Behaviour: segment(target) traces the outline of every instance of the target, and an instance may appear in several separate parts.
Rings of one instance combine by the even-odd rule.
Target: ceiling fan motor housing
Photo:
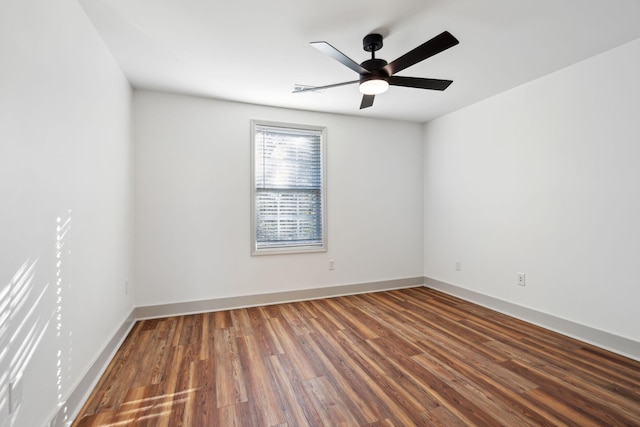
[[[383,47],[383,37],[379,34],[376,33],[367,35],[363,39],[363,49],[368,52],[375,52]]]
[[[367,35],[363,39],[363,49],[368,52],[372,52],[372,58],[361,63],[360,65],[364,68],[369,71],[369,74],[360,74],[360,83],[374,79],[385,79],[389,77],[389,75],[384,68],[387,64],[386,60],[375,58],[375,52],[383,47],[383,39],[382,35],[375,33]]]
[[[385,79],[390,77],[384,68],[387,64],[387,61],[383,59],[372,59],[362,62],[361,65],[362,67],[369,71],[369,74],[360,74],[360,83],[372,79]]]

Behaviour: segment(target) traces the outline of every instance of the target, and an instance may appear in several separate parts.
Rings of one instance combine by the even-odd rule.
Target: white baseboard
[[[109,365],[115,354],[120,347],[134,325],[136,321],[134,316],[135,310],[132,310],[123,323],[117,330],[110,340],[99,354],[86,372],[68,395],[66,400],[59,406],[48,425],[48,427],[66,427],[70,426],[93,390],[99,380]]]
[[[136,307],[135,316],[138,320],[217,311],[307,300],[341,296],[420,286],[424,284],[424,277],[413,277],[400,279],[354,284],[308,289],[242,296],[211,299],[207,300]]]
[[[460,298],[542,327],[616,353],[632,359],[640,361],[640,342],[603,331],[552,315],[538,311],[454,285],[426,277],[424,279],[425,286]]]

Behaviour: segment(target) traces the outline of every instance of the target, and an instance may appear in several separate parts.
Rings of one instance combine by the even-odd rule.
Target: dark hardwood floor
[[[73,425],[78,426],[409,426],[414,425],[477,426],[640,426],[640,363],[424,287],[137,322]]]

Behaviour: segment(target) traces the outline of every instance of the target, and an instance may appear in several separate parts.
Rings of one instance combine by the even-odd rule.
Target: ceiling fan
[[[371,58],[359,64],[341,52],[325,41],[309,43],[321,52],[326,54],[359,74],[359,79],[351,81],[318,87],[310,86],[298,86],[294,89],[294,93],[314,91],[358,83],[360,91],[363,95],[360,109],[371,107],[374,101],[375,95],[385,92],[390,85],[443,91],[451,84],[451,80],[434,79],[398,76],[395,74],[411,66],[458,44],[458,40],[447,31],[445,31],[388,64],[384,59],[375,58],[375,52],[383,47],[383,39],[382,35],[375,33],[365,36],[363,40],[363,49],[371,54]]]

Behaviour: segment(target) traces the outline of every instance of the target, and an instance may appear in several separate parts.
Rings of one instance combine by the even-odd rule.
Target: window
[[[252,121],[252,220],[252,251],[253,255],[274,253],[321,251],[326,250],[325,229],[324,149],[325,141],[325,129],[320,127],[282,124],[260,121]]]

